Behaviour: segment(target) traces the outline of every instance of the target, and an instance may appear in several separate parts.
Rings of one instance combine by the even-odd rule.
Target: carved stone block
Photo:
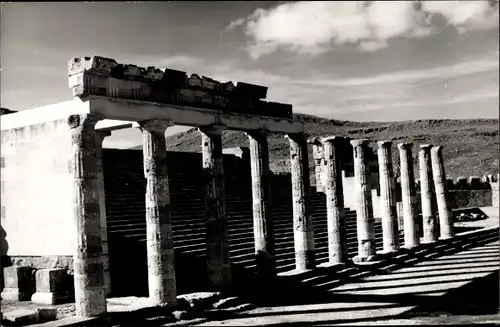
[[[70,292],[71,283],[69,283],[69,277],[66,269],[41,269],[36,272],[36,293],[33,294],[31,298],[32,302],[38,304],[45,304],[52,305],[67,302],[71,299]]]
[[[4,275],[4,289],[1,294],[2,300],[11,301],[22,301],[29,300],[34,292],[35,288],[33,274],[34,268],[25,266],[11,266],[3,269]]]

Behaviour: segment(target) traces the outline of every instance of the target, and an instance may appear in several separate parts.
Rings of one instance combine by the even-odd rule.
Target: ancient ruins
[[[54,190],[62,188],[59,200],[65,210],[53,215],[72,215],[76,235],[50,235],[46,238],[65,238],[72,245],[76,313],[80,316],[98,316],[106,312],[106,298],[112,286],[109,271],[102,146],[104,138],[117,129],[137,127],[142,131],[144,174],[147,183],[145,216],[149,298],[155,303],[175,306],[177,300],[176,277],[171,212],[171,204],[165,133],[173,125],[197,126],[202,137],[202,161],[205,189],[206,257],[208,288],[214,291],[230,292],[232,286],[222,144],[222,132],[226,130],[244,131],[249,139],[252,187],[254,244],[256,270],[262,281],[276,276],[275,235],[270,205],[272,192],[267,137],[269,133],[281,133],[289,140],[290,150],[294,250],[296,270],[316,269],[315,238],[311,208],[308,144],[313,144],[316,167],[316,189],[326,195],[328,247],[328,264],[335,265],[347,263],[345,195],[341,157],[346,148],[352,149],[354,169],[354,187],[358,250],[353,261],[357,264],[369,264],[382,260],[404,248],[410,249],[420,245],[419,211],[412,157],[412,143],[397,143],[401,166],[402,226],[399,222],[392,154],[394,145],[390,140],[378,142],[378,156],[380,198],[374,199],[372,193],[372,168],[369,159],[369,140],[330,136],[308,140],[302,123],[293,120],[291,105],[265,101],[267,87],[238,82],[236,86],[231,82],[223,83],[194,74],[188,77],[184,72],[120,64],[113,60],[96,56],[71,59],[69,63],[69,87],[73,89],[74,100],[42,110],[40,117],[30,117],[22,113],[13,113],[2,125],[2,179],[9,183],[17,172],[9,160],[24,144],[12,141],[17,137],[34,138],[45,131],[37,129],[40,124],[65,119],[66,126],[54,125],[58,135],[64,136],[62,149],[50,154],[54,171],[67,165],[72,177],[70,185],[64,178],[51,181]],[[421,207],[424,244],[454,237],[453,218],[447,198],[447,182],[441,146],[421,145],[419,153]],[[60,273],[56,268],[37,271],[37,284],[33,302],[52,303],[58,295],[50,293]],[[379,201],[383,235],[383,251],[377,252],[374,233],[374,201]],[[18,286],[6,285],[1,298],[21,300],[25,298]],[[18,280],[22,280],[23,268],[9,266],[4,274],[15,274]],[[25,178],[26,183],[43,179],[44,171],[38,170]],[[5,197],[5,205],[12,205],[20,210],[19,199]],[[48,244],[46,250],[49,255],[57,254],[57,245],[50,249]],[[16,233],[15,228],[6,227],[7,238]],[[404,231],[404,242],[400,245],[399,236],[400,230]],[[53,140],[49,137],[45,142],[48,151]],[[498,185],[492,193],[498,203]],[[2,205],[2,220],[6,214]]]

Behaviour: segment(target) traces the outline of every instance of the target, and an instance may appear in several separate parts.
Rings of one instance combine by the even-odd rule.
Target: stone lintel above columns
[[[218,135],[222,133],[223,131],[229,129],[224,125],[214,124],[216,125],[202,126],[198,127],[199,131],[207,134],[214,135]],[[260,130],[259,130],[257,131],[262,131]]]
[[[419,147],[421,148],[419,149],[426,150],[428,149],[429,150],[434,146],[431,144],[422,144]]]

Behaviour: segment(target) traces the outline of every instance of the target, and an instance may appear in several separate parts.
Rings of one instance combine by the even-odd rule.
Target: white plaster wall
[[[4,162],[1,179],[2,186],[1,203],[4,213],[1,224],[6,233],[6,240],[8,247],[8,256],[72,255],[75,231],[72,210],[72,179],[68,169],[68,163],[71,157],[71,139],[69,127],[65,118],[11,129],[5,129],[6,125],[2,124],[1,153]],[[12,121],[20,119],[15,117],[11,117]],[[4,117],[12,116],[17,114],[12,114]]]

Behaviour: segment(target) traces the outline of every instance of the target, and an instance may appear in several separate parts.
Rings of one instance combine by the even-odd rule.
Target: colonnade
[[[74,258],[76,311],[79,316],[97,316],[106,312],[106,296],[109,292],[109,272],[106,259],[107,248],[105,230],[102,223],[103,209],[102,154],[102,140],[105,135],[98,135],[94,126],[102,118],[95,114],[71,115],[68,121],[72,135],[72,169],[75,191],[74,195],[75,219],[77,226],[77,243]],[[146,223],[149,299],[156,304],[176,305],[177,293],[166,152],[165,131],[172,124],[168,121],[152,120],[138,123],[143,137],[144,174],[147,181],[146,192]],[[231,276],[222,155],[222,133],[224,126],[200,127],[205,190],[207,282],[211,291],[229,291],[231,287]],[[267,135],[265,131],[247,131],[250,144],[255,254],[258,275],[265,279],[276,275],[273,221],[271,215],[271,184]],[[310,202],[310,187],[307,140],[303,133],[285,135],[290,144],[290,156],[292,187],[293,227],[296,270],[315,269],[315,244]],[[325,174],[327,210],[329,264],[342,264],[348,262],[342,178],[339,143],[348,141],[341,137],[328,137],[321,140],[324,147],[326,167]],[[439,211],[441,237],[453,236],[452,222],[446,202],[446,179],[442,161],[441,147],[432,148],[428,146],[421,149],[421,166],[422,194],[424,212],[424,242],[436,241],[436,222],[432,205],[434,190]],[[370,261],[376,258],[373,211],[370,181],[371,176],[367,158],[369,140],[351,140],[354,155],[357,201],[358,254],[354,261]],[[379,142],[379,161],[382,197],[384,251],[389,252],[399,250],[394,177],[391,155],[391,141]],[[412,247],[419,243],[415,205],[416,194],[411,156],[411,142],[400,146],[404,214],[405,246]],[[431,175],[434,181],[434,189],[430,181]]]

